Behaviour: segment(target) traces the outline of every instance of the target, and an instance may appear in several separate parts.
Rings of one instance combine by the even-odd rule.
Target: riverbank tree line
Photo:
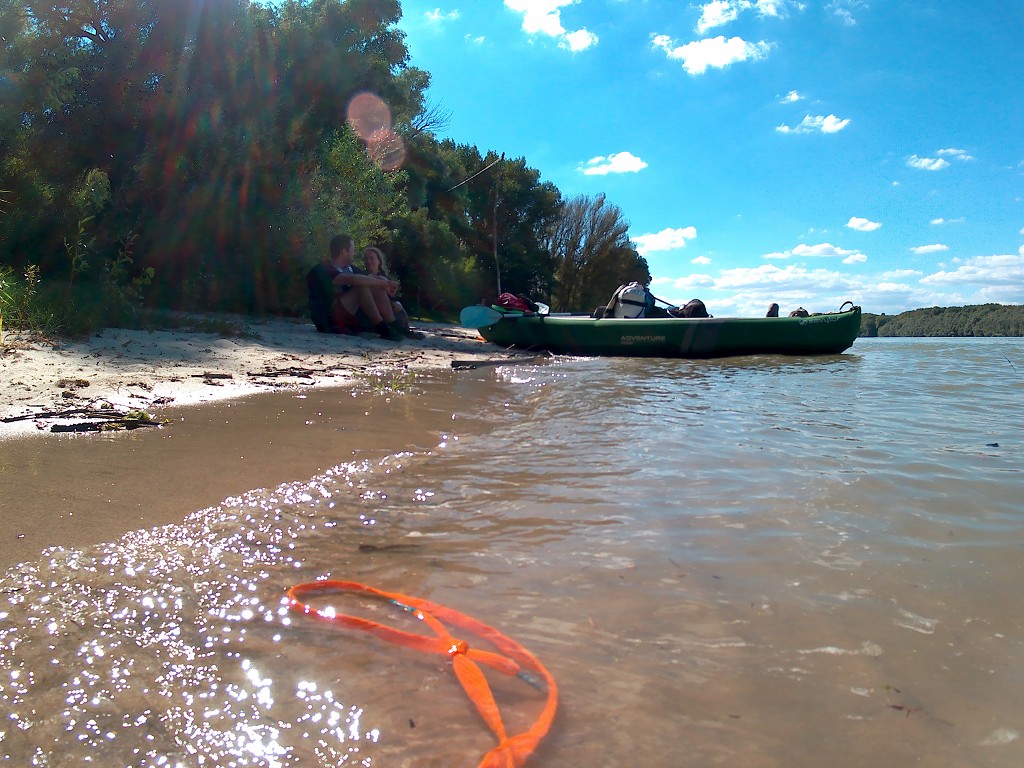
[[[959,307],[935,307],[913,310],[891,316],[866,313],[862,315],[861,337],[1024,337],[1024,306],[1015,305],[985,304]]]
[[[494,299],[500,291],[526,294],[561,311],[590,310],[626,281],[650,282],[649,266],[630,241],[622,211],[602,196],[567,199],[521,158],[437,138],[447,119],[443,108],[426,102],[430,74],[411,65],[401,29],[399,0],[289,0],[275,7],[245,0],[74,0],[59,4],[25,0],[0,0],[0,297],[6,322],[63,327],[126,321],[146,308],[296,315],[305,313],[304,272],[326,254],[331,235],[347,231],[361,244],[382,246],[408,306],[424,316],[453,317],[463,305]]]

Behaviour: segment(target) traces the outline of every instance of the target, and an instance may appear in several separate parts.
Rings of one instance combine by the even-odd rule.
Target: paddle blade
[[[479,328],[491,325],[499,321],[503,315],[499,312],[487,306],[481,305],[465,307],[460,314],[460,321],[463,326],[469,328]]]

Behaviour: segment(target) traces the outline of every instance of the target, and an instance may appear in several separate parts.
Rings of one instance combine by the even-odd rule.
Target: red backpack
[[[535,311],[535,307],[531,307],[529,302],[523,298],[511,293],[506,292],[499,295],[497,302],[498,306],[503,308],[525,312],[530,312]]]

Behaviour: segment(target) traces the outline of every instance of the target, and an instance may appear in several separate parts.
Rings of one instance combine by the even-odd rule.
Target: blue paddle
[[[499,321],[506,315],[488,306],[480,305],[465,307],[460,314],[460,321],[463,326],[469,328],[479,328],[491,325]],[[511,315],[514,317],[520,315]]]

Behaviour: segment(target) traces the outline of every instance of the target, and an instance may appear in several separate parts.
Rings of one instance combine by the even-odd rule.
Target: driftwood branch
[[[57,433],[75,432],[73,433],[131,430],[142,427],[159,427],[170,422],[169,420],[156,418],[143,411],[135,410],[125,412],[116,409],[79,407],[57,411],[45,411],[1,419],[5,423],[10,423],[29,420],[42,421],[78,417],[90,420],[69,424],[51,424],[49,431]]]
[[[154,419],[145,415],[141,417],[134,417],[131,413],[117,418],[107,418],[98,422],[84,422],[62,425],[51,425],[50,431],[56,433],[73,433],[96,432],[131,430],[143,427],[160,427],[169,422],[165,419]]]
[[[105,415],[123,415],[118,412],[113,410],[101,410],[81,407],[60,411],[46,411],[19,416],[7,417],[2,419],[3,423],[11,423],[21,421],[36,419],[46,419],[67,418],[78,415],[93,414],[97,414],[101,417]]]
[[[507,364],[528,364],[536,361],[536,357],[533,356],[529,357],[521,357],[497,359],[475,360],[461,360],[457,359],[451,361],[451,367],[456,370],[467,370],[487,366],[495,366]]]
[[[326,374],[328,369],[316,370],[303,368],[291,367],[289,368],[277,369],[248,374],[253,378],[261,378],[266,377],[268,378],[286,376],[302,378],[314,378],[316,374]]]
[[[201,374],[192,374],[191,378],[200,378],[208,380],[219,379],[233,379],[233,374],[228,373],[205,372]]]

